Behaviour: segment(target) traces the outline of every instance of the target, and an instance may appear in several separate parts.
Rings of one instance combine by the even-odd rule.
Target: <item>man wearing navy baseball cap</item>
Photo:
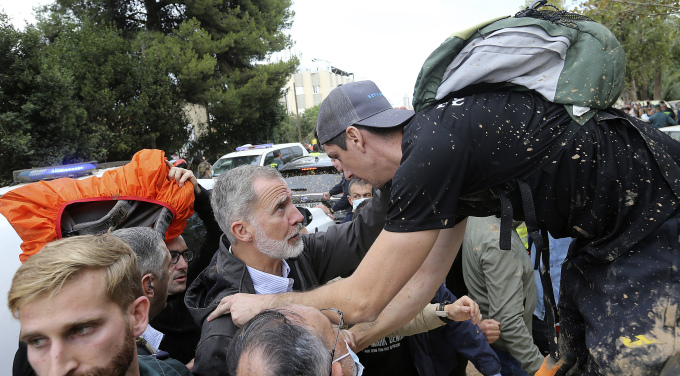
[[[235,295],[223,300],[218,310],[231,313],[241,324],[261,310],[287,303],[340,308],[347,323],[379,320],[369,330],[378,337],[400,326],[420,311],[444,280],[459,249],[468,216],[501,216],[500,249],[508,249],[512,218],[524,219],[539,250],[543,235],[575,238],[563,267],[559,304],[560,348],[565,360],[564,369],[583,375],[618,374],[656,375],[675,351],[680,340],[678,305],[680,301],[680,242],[680,144],[650,126],[613,109],[602,110],[582,125],[574,121],[564,106],[549,102],[535,92],[503,90],[474,94],[460,98],[447,97],[414,115],[409,111],[392,109],[373,81],[360,81],[335,88],[321,104],[316,132],[329,157],[336,159],[347,178],[362,178],[378,188],[391,182],[391,198],[384,229],[354,273],[348,278],[310,292],[251,296]],[[547,265],[547,250],[542,254]]]

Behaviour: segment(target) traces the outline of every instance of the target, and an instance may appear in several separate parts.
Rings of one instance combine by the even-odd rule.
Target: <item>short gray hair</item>
[[[127,243],[137,256],[139,269],[142,276],[148,273],[150,273],[160,279],[168,271],[164,269],[164,263],[167,256],[167,249],[162,235],[157,231],[151,228],[145,227],[132,227],[117,230],[112,232],[113,235]]]
[[[315,376],[328,374],[332,363],[330,351],[325,343],[302,322],[302,318],[296,313],[283,309],[265,310],[254,317],[235,334],[227,354],[227,363],[231,374],[235,375],[239,361],[244,355],[261,357],[265,375],[288,375]]]
[[[231,231],[231,224],[236,221],[241,220],[250,220],[253,208],[258,199],[253,183],[257,178],[272,179],[283,179],[280,173],[275,169],[268,166],[258,166],[249,165],[238,167],[228,171],[216,178],[211,196],[211,203],[216,220],[232,245],[236,244],[236,239]]]

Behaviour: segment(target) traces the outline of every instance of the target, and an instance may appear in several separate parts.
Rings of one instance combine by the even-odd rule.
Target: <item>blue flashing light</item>
[[[273,146],[274,144],[272,143],[268,143],[270,144],[266,144],[256,145],[255,147],[256,149],[260,149],[269,148]]]
[[[27,170],[14,171],[14,178],[15,182],[33,182],[42,180],[53,179],[64,177],[76,177],[83,176],[97,169],[97,162],[87,162],[83,163],[73,164],[68,165],[39,168]]]
[[[249,144],[241,146],[236,148],[236,151],[243,151],[251,149],[263,149],[272,147],[274,144],[272,143],[268,143],[270,144],[264,144],[256,145],[254,146]]]

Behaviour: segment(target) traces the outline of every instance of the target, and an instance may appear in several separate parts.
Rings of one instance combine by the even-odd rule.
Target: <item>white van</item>
[[[680,141],[680,125],[674,125],[676,126],[671,126],[660,128],[658,129],[661,131],[667,134],[672,138],[678,141]]]
[[[295,158],[310,155],[301,143],[286,143],[284,144],[273,144],[251,145],[249,144],[236,148],[237,151],[224,155],[213,164],[213,176],[218,176],[233,168],[243,165],[256,165],[263,166],[271,164],[274,158],[273,154],[274,150],[280,150],[283,163],[287,163]]]

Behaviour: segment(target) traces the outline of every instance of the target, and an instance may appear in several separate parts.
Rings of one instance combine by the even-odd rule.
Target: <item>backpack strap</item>
[[[550,353],[554,358],[559,359],[560,357],[558,342],[557,340],[558,336],[557,323],[559,323],[559,316],[556,304],[556,300],[554,294],[550,272],[550,258],[549,240],[547,235],[547,231],[542,231],[544,243],[543,247],[540,252],[537,244],[537,255],[540,253],[543,262],[543,266],[540,270],[541,283],[543,288],[543,292],[545,311],[545,321],[549,331],[555,340],[549,340],[549,349]],[[539,266],[536,264],[535,268]]]
[[[513,215],[512,204],[505,193],[503,188],[499,188],[499,195],[501,207],[501,219],[500,238],[499,245],[501,250],[511,250],[511,236]]]
[[[166,233],[175,216],[170,209],[159,204],[136,200],[118,200],[112,205],[107,201],[92,202],[78,210],[73,211],[63,210],[61,222],[61,237],[67,237],[90,234],[100,234],[121,228],[134,227],[150,227],[162,234]]]
[[[154,229],[158,231],[162,234],[165,234],[169,227],[174,217],[171,211],[167,207],[163,207],[160,212],[153,226]]]
[[[111,210],[99,220],[82,223],[72,224],[70,225],[71,229],[70,231],[62,231],[62,237],[67,237],[90,234],[99,234],[104,233],[111,229],[115,228],[126,219],[131,212],[139,205],[139,202],[134,200],[118,200]],[[70,222],[74,221],[69,215]]]

